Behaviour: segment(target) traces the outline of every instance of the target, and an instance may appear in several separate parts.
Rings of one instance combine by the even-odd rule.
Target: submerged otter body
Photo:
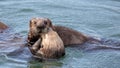
[[[55,30],[61,38],[63,41],[65,46],[68,46],[76,44],[82,44],[86,42],[86,40],[87,42],[89,38],[83,34],[77,31],[67,27],[61,26],[54,26]]]

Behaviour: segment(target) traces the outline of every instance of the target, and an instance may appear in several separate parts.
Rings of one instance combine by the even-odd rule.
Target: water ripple
[[[106,10],[109,10],[111,13],[111,11],[116,13],[119,14],[120,14],[120,8],[118,7],[106,5],[99,5],[98,7],[102,8]]]
[[[20,12],[34,12],[34,10],[29,8],[24,8],[19,11]]]

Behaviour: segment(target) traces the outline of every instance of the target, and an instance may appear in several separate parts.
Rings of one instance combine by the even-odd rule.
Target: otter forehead
[[[36,26],[40,26],[45,24],[44,23],[45,21],[43,19],[40,19],[36,20]]]
[[[38,27],[44,24],[44,20],[45,22],[44,18],[33,18],[30,20],[31,26],[36,27]]]
[[[33,17],[32,22],[36,23],[36,25],[38,25],[42,24],[46,22],[47,24],[47,19],[45,18],[34,18]]]
[[[46,20],[43,18],[34,18],[33,21],[37,23],[35,24],[39,24],[44,22]]]

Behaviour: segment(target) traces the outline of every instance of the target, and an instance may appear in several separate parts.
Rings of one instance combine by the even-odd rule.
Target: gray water
[[[9,26],[9,29],[5,32],[0,34],[0,68],[120,68],[120,41],[119,43],[120,37],[120,0],[0,0],[0,20]],[[83,46],[87,46],[87,48],[81,47],[67,47],[66,50],[66,56],[63,57],[57,60],[48,61],[40,62],[39,61],[32,58],[30,57],[32,56],[27,47],[24,47],[25,43],[25,39],[27,35],[28,29],[29,31],[28,25],[29,27],[29,20],[35,17],[45,17],[50,18],[55,25],[60,25],[69,27],[79,31],[87,35],[100,39],[104,38],[104,40],[102,40],[103,45],[98,43],[87,43],[83,44]],[[98,47],[98,49],[97,50],[97,46],[110,46],[113,48],[109,49],[103,49]]]

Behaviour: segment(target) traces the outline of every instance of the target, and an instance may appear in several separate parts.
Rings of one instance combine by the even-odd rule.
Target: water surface
[[[119,43],[120,37],[120,0],[61,0],[19,0],[21,1],[15,0],[0,0],[0,21],[5,22],[10,28],[9,30],[1,34],[0,35],[0,68],[51,68],[120,68],[120,41]],[[88,46],[86,47],[67,47],[66,50],[66,56],[57,60],[40,62],[31,58],[31,54],[28,49],[24,46],[25,42],[25,39],[27,35],[29,23],[29,20],[34,17],[46,17],[51,19],[53,23],[53,24],[65,26],[72,28],[81,32],[87,35],[102,39],[102,44],[96,43],[86,43],[81,46]],[[108,46],[112,47],[110,49],[104,48],[99,48],[99,46]]]

